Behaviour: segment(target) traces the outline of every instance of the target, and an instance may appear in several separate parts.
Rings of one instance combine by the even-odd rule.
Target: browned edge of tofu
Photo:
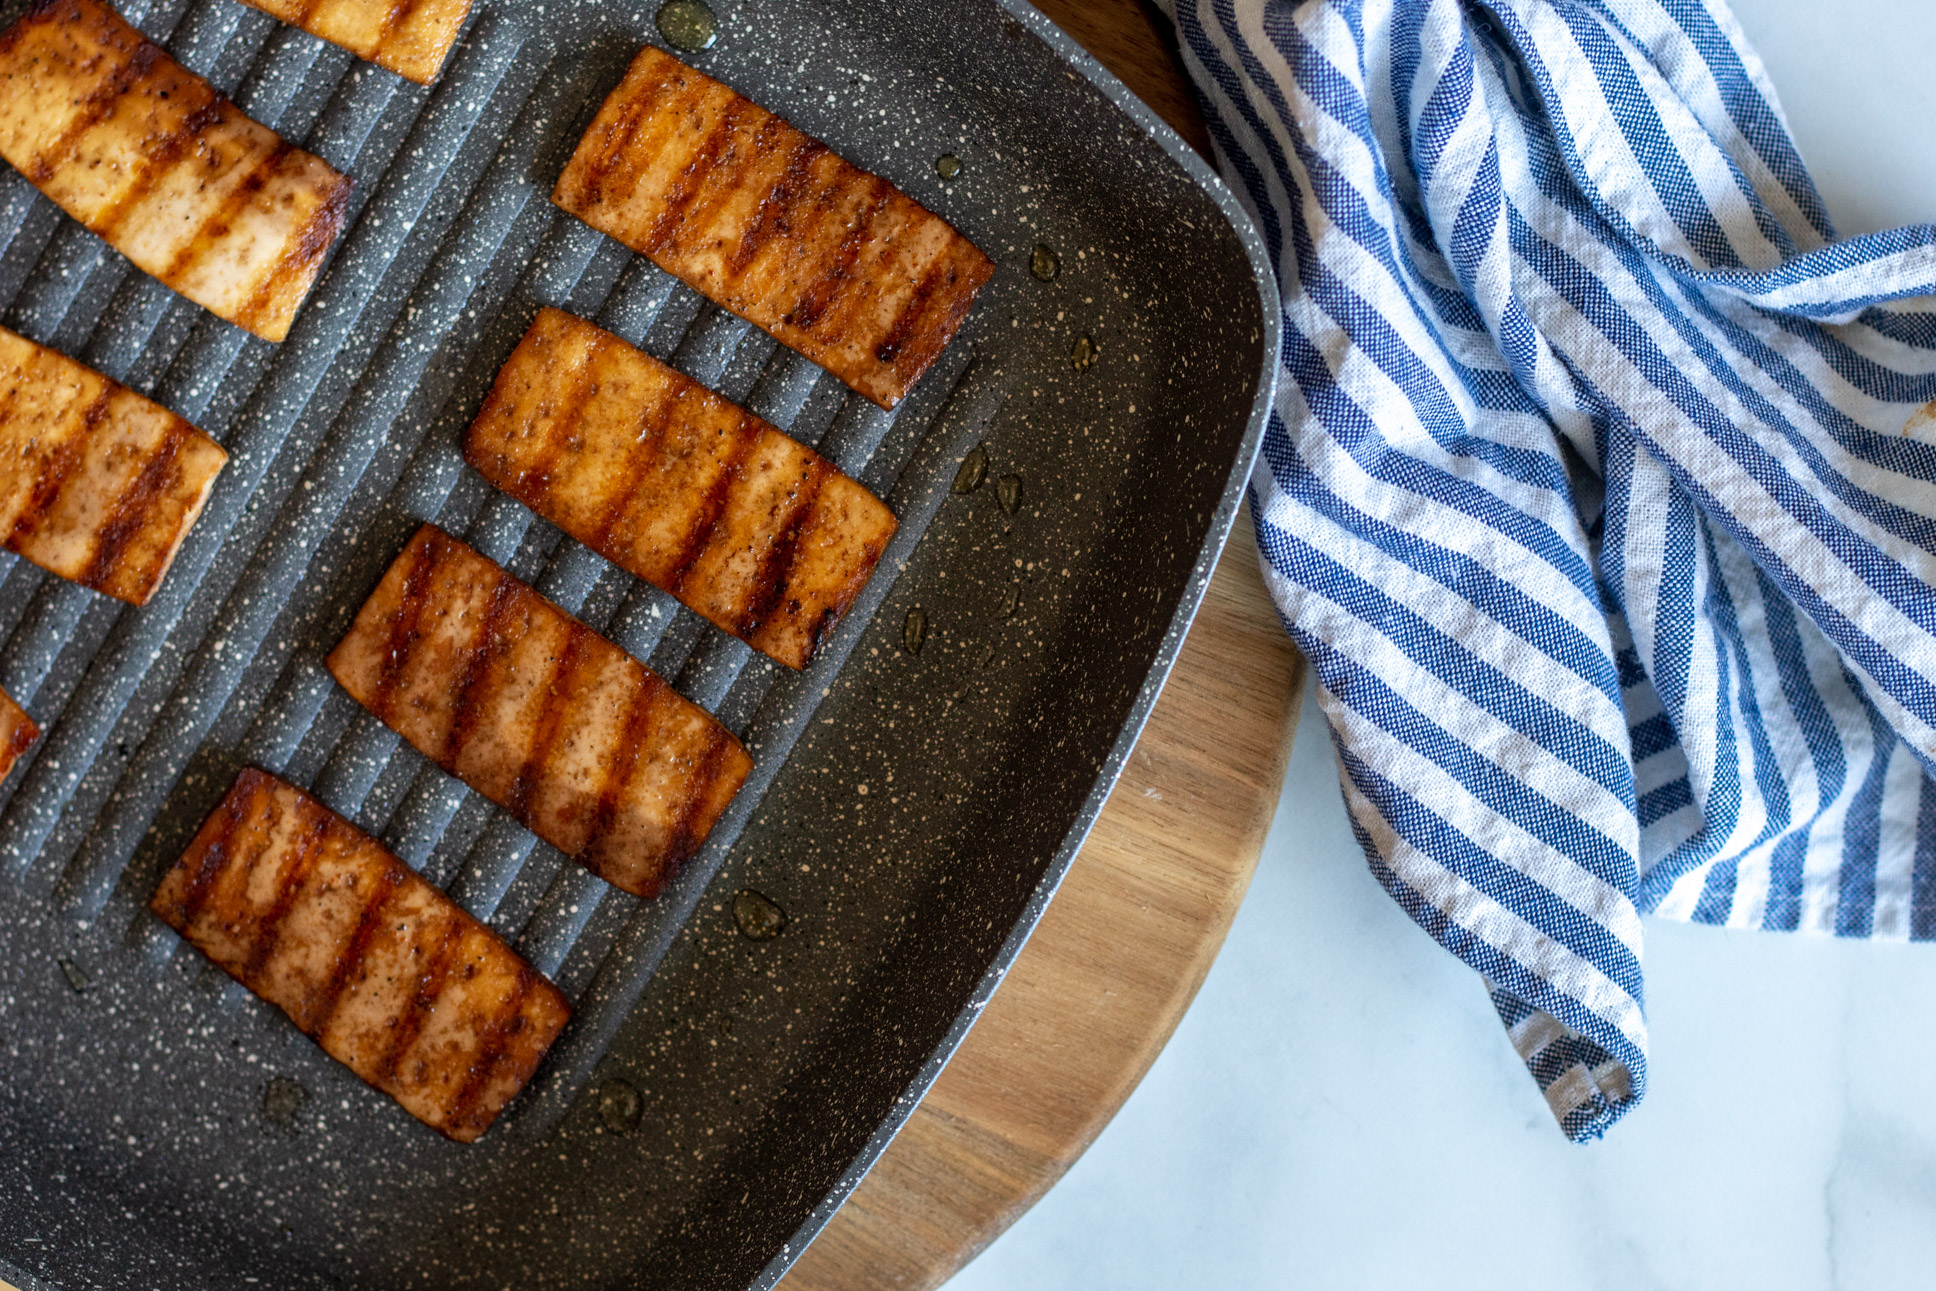
[[[0,782],[9,775],[21,756],[30,748],[40,735],[40,728],[12,696],[0,689]]]
[[[131,604],[142,605],[154,594],[211,494],[228,455],[218,444],[184,419],[67,356],[0,327],[0,543],[52,573]]]
[[[643,254],[709,298],[797,349],[883,409],[896,406],[953,339],[994,270],[993,262],[952,226],[882,178],[853,165],[783,119],[649,44],[604,103],[554,187],[553,203]]]
[[[244,0],[248,4],[419,84],[428,84],[437,78],[471,9],[471,0]]]
[[[503,368],[465,439],[465,458],[491,482],[620,567],[667,591],[719,627],[792,668],[803,669],[867,583],[899,525],[888,506],[811,449],[690,378],[581,318],[550,307],[542,309]]]
[[[460,1143],[476,1140],[529,1079],[572,1013],[565,996],[491,931],[381,845],[305,792],[262,770],[246,768],[156,889],[149,908],[231,976],[281,1010],[322,1048],[432,1128]]]
[[[516,820],[609,883],[641,897],[652,897],[705,840],[750,771],[753,761],[733,734],[631,656],[460,541],[426,523],[387,571],[325,664],[352,697],[444,769],[502,807]]]
[[[205,80],[183,67],[100,0],[38,0],[0,36],[0,154],[57,204],[158,281],[226,320],[272,342],[284,340],[346,218],[351,181],[320,158],[284,142],[275,132],[247,117]]]

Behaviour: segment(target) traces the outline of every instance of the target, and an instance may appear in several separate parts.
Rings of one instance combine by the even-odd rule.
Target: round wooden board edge
[[[1182,651],[1131,760],[1056,896],[977,1024],[879,1162],[783,1280],[783,1291],[937,1287],[1005,1231],[1065,1173],[1127,1099],[1173,1032],[1214,961],[1250,882],[1281,791],[1303,688],[1303,662],[1284,632],[1263,586],[1248,508],[1240,516]],[[1208,134],[1162,25],[1145,0],[1034,0],[1038,6],[1207,156]]]
[[[1281,790],[1302,690],[1303,666],[1265,595],[1246,511],[1213,577],[1202,609],[1139,744],[1082,851],[980,1020],[883,1157],[781,1283],[785,1291],[936,1287],[1010,1226],[1061,1177],[1120,1108],[1166,1043],[1209,970],[1250,881]]]

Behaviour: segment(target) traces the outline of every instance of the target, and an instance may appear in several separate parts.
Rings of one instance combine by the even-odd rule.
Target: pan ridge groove
[[[0,785],[0,900],[12,901],[0,1011],[23,1055],[17,1095],[0,1110],[0,1182],[52,1179],[52,1152],[19,1118],[53,1106],[35,1083],[54,1072],[80,1144],[102,1099],[132,1104],[130,1132],[92,1145],[130,1189],[88,1229],[136,1228],[159,1244],[181,1223],[262,1238],[213,1243],[206,1269],[119,1269],[107,1242],[17,1244],[90,1184],[16,1190],[0,1218],[0,1265],[120,1289],[254,1276],[292,1288],[468,1283],[453,1258],[607,1286],[637,1273],[612,1258],[678,1236],[668,1197],[691,1197],[697,1219],[749,1134],[765,1144],[787,1084],[835,1046],[869,1043],[876,973],[931,918],[953,976],[934,997],[959,1008],[1081,826],[1192,600],[1235,493],[1230,462],[1178,442],[1198,438],[1242,458],[1244,394],[1206,428],[1204,380],[1257,343],[1206,305],[1247,301],[1246,242],[1218,224],[1234,208],[1164,140],[1152,141],[1015,0],[971,0],[939,32],[886,0],[766,0],[723,8],[720,45],[694,61],[967,231],[1000,267],[962,333],[891,413],[548,200],[600,102],[654,31],[650,14],[588,0],[480,0],[439,81],[419,87],[234,0],[125,0],[123,15],[251,117],[354,178],[342,235],[284,345],[271,348],[174,296],[0,167],[0,320],[204,427],[232,455],[229,469],[155,600],[131,612],[0,552],[0,681],[49,732]],[[159,879],[246,764],[300,785],[482,920],[573,1001],[577,1016],[525,1093],[475,1149],[453,1149],[343,1087],[297,1035],[147,910]],[[887,502],[902,526],[870,583],[803,674],[774,663],[502,495],[463,463],[461,440],[518,339],[543,305],[589,319],[790,435]],[[743,741],[756,767],[708,838],[656,900],[640,902],[566,860],[360,709],[322,667],[381,572],[422,522],[436,522],[641,661]],[[950,1023],[927,1015],[849,1082],[866,1096],[821,1119],[830,1141],[753,1182],[810,1196],[765,1198],[759,1223],[698,1260],[767,1259],[822,1198],[901,1104]],[[549,1191],[554,1142],[633,1153],[642,1188],[619,1196],[581,1175],[603,1247],[562,1263],[505,1259],[524,1229],[483,1218],[502,1167]],[[983,438],[1031,486],[1020,516],[948,493],[962,455]],[[587,1088],[616,1075],[633,1082],[651,1109],[634,1138],[586,1137]],[[769,890],[793,919],[786,941],[746,943],[710,888]],[[1050,808],[1000,815],[973,796],[1007,784],[1003,749],[1029,761]],[[1105,379],[1070,374],[1059,312],[1111,342]],[[995,620],[982,603],[1018,554],[1043,558],[1019,614]],[[997,844],[1008,858],[981,887],[920,888]],[[311,1099],[289,1124],[261,1121],[268,1078],[299,1081]],[[440,1253],[427,1209],[450,1199],[468,1216],[463,1254]],[[947,737],[915,720],[912,704],[949,717],[966,753],[924,770]],[[660,1270],[685,1285],[747,1285],[758,1266],[717,1281],[685,1254]],[[899,648],[908,604],[928,606],[930,639],[919,661]],[[1065,272],[1046,287],[1026,272],[1034,242],[1055,244]],[[1153,191],[1194,204],[1191,224],[1149,223]],[[694,1143],[687,1118],[722,1110],[721,1135]],[[1076,175],[1129,200],[1083,206]],[[685,1084],[732,1094],[694,1108],[675,1102]],[[1137,267],[1150,241],[1172,250],[1159,276]],[[351,1160],[364,1166],[348,1190],[323,1180]],[[942,151],[967,163],[957,179],[935,177]],[[86,988],[48,967],[58,955],[79,966]],[[1129,569],[1088,603],[1094,574]],[[1202,270],[1237,266],[1234,291]],[[536,1224],[531,1241],[577,1242]]]
[[[37,761],[0,817],[0,855],[18,877],[33,863],[34,892],[46,893],[58,882],[69,907],[82,919],[97,915],[120,856],[96,849],[81,872],[62,873],[84,836],[131,814],[151,818],[175,778],[139,766],[146,757],[180,762],[227,696],[238,668],[254,656],[249,634],[268,627],[261,620],[278,602],[260,593],[264,561],[238,559],[262,553],[246,532],[226,541],[266,480],[272,487],[263,502],[294,488],[295,479],[271,476],[277,461],[302,461],[316,449],[291,433],[315,422],[314,399],[354,407],[354,390],[328,390],[315,358],[330,354],[329,367],[341,364],[340,343],[365,312],[383,268],[410,264],[405,245],[445,174],[499,96],[524,40],[503,27],[485,27],[398,149],[439,168],[433,183],[411,166],[385,176],[358,220],[353,212],[342,250],[282,348],[277,350],[248,407],[276,417],[243,416],[243,427],[227,436],[233,478],[218,492],[182,553],[176,572],[139,619],[97,658],[77,696],[84,720],[65,714],[40,762],[82,761],[104,729],[119,724],[128,701],[177,625],[191,638],[201,636],[201,616],[184,616],[190,599],[216,602],[207,621],[237,622],[239,629],[211,638],[186,654],[181,679],[168,696],[164,716],[180,714],[187,731],[163,721],[125,741],[141,748],[121,781],[123,810],[100,821],[86,803],[69,805],[82,777],[43,774]],[[269,554],[286,568],[292,545],[306,538],[300,531]],[[91,783],[95,802],[111,793],[105,772]],[[73,821],[55,846],[47,846],[62,818]],[[464,194],[479,176],[451,180]],[[323,454],[316,464],[325,474],[338,464]],[[377,436],[347,436],[373,449]],[[424,229],[419,245],[435,242],[434,229]],[[413,298],[429,265],[419,263]],[[528,87],[512,85],[508,96],[515,99]],[[489,40],[492,31],[505,31],[509,39]]]
[[[912,452],[965,370],[966,349],[958,348],[902,408],[888,413],[848,391],[823,371],[636,256],[611,257],[608,241],[543,203],[541,190],[516,182],[534,158],[520,119],[440,241],[442,249],[397,313],[432,332],[464,313],[556,302],[599,322],[826,452],[845,472],[859,473],[898,422]],[[594,922],[636,922],[632,899],[610,892],[512,822],[491,817],[451,832],[477,795],[444,782],[434,767],[378,723],[351,718],[317,745],[318,723],[338,697],[312,660],[291,655],[242,742],[248,758],[282,774],[308,750],[317,796],[349,819],[362,820],[369,793],[385,778],[406,784],[379,832],[402,856],[531,955],[533,963],[581,990],[606,959]],[[366,486],[367,458],[343,468],[326,436],[316,457],[337,487],[293,494],[248,573],[229,592],[222,620],[237,624],[224,650],[198,652],[179,664],[163,710],[138,735],[143,743],[117,776],[95,764],[54,828],[104,799],[118,803],[81,831],[41,832],[41,859],[66,861],[51,890],[70,914],[93,923],[117,900],[124,912],[106,924],[154,970],[180,956],[138,899],[153,871],[128,869],[153,808],[153,785],[174,783],[179,763],[158,774],[154,763],[164,750],[179,756],[199,731],[168,721],[168,708],[199,707],[203,731],[218,705],[192,700],[206,689],[219,654],[262,659],[276,616],[249,609],[274,603],[269,590],[300,575],[353,493]],[[386,478],[392,499],[436,518],[531,580],[573,614],[603,588],[605,601],[587,619],[673,678],[674,687],[757,741],[755,715],[779,679],[777,669],[658,590],[625,574],[501,495],[461,496],[453,441],[432,441],[428,428]],[[359,418],[386,424],[401,416],[434,354],[410,344],[399,320],[342,403],[332,436]],[[488,275],[479,263],[516,253],[536,232],[515,236],[516,225],[542,222],[541,247],[514,285],[481,304],[462,288]],[[536,120],[556,114],[555,100],[584,92],[581,77],[553,62],[538,72],[524,110]],[[493,370],[482,380],[446,380],[446,404],[475,406]],[[0,816],[0,849],[25,832]],[[211,377],[175,376],[178,388],[201,387]],[[357,250],[363,225],[352,222],[346,257]],[[616,945],[621,929],[613,925],[601,940]],[[224,997],[233,1007],[245,997],[230,988]],[[387,175],[372,201],[388,197]]]

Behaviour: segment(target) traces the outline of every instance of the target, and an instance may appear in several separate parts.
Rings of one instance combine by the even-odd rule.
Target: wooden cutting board
[[[1174,670],[1124,774],[1058,893],[977,1025],[882,1159],[782,1283],[784,1291],[859,1291],[937,1286],[1007,1228],[1065,1172],[1121,1106],[1172,1032],[1209,969],[1250,880],[1283,783],[1302,686],[1302,664],[1264,593],[1248,514],[1241,516]],[[1207,133],[1157,19],[1135,0],[1034,0],[1199,150],[1208,152]]]
[[[1074,1162],[1120,1107],[1169,1037],[1209,969],[1250,880],[1283,783],[1302,686],[1302,664],[1265,595],[1247,511],[1216,570],[1204,604],[1131,761],[1059,891],[978,1023],[880,1161],[784,1280],[781,1291],[847,1291],[936,1287],[1020,1217]],[[1163,29],[1137,0],[1033,0],[1206,155],[1207,133]]]

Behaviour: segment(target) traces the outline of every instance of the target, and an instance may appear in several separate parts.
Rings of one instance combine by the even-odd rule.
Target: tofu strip
[[[719,304],[761,327],[885,409],[896,405],[950,342],[994,268],[992,262],[956,230],[882,179],[852,165],[782,119],[650,45],[603,105],[556,184],[554,203],[642,254]]]
[[[557,309],[545,308],[507,361],[465,441],[466,458],[493,483],[614,563],[674,595],[713,623],[790,667],[803,668],[866,583],[899,524],[885,504],[806,446],[600,328]]]
[[[0,539],[5,546],[55,574],[135,605],[144,604],[154,593],[207,500],[228,457],[223,449],[189,422],[75,361],[0,327]]]
[[[437,77],[471,8],[471,0],[245,0],[248,4],[418,83],[427,84]]]
[[[572,1012],[563,994],[494,934],[373,839],[294,786],[259,770],[245,770],[157,889],[150,908],[229,974],[282,1011],[323,1049],[432,1128],[459,1142],[475,1141],[528,1081]]]
[[[54,202],[160,282],[217,315],[270,341],[282,341],[344,222],[351,182],[321,159],[291,146],[238,109],[98,0],[38,0],[0,39],[0,154]]]
[[[751,769],[751,759],[733,735],[644,666],[481,555],[432,525],[425,525],[390,568],[326,663],[334,676],[355,699],[440,766],[507,810],[515,819],[608,882],[636,895],[655,896],[675,868],[701,845]]]
[[[11,771],[22,754],[38,739],[40,732],[38,726],[18,703],[4,691],[0,689],[0,780],[4,780]]]

